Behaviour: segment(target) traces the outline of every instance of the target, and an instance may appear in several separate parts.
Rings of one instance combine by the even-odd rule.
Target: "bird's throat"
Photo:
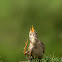
[[[35,38],[30,38],[30,43],[34,44],[35,42]]]

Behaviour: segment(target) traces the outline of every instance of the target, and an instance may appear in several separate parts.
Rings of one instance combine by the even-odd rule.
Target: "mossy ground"
[[[62,57],[58,57],[54,56],[54,53],[53,55],[45,56],[40,60],[36,59],[33,59],[32,62],[62,62]]]

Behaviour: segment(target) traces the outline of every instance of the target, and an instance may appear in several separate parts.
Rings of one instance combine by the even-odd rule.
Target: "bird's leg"
[[[31,58],[33,58],[31,56],[31,52],[27,51],[26,50],[25,55],[27,54],[28,56],[28,60],[31,60],[30,62],[32,62]]]
[[[27,51],[28,59],[29,60],[33,61],[32,60],[31,51]]]

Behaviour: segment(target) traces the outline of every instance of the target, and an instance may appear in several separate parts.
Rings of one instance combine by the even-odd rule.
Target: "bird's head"
[[[37,32],[35,31],[33,26],[32,25],[32,30],[30,27],[29,38],[30,40],[36,38],[37,38]]]

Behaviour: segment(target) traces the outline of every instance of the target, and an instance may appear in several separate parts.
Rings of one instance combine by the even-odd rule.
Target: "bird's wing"
[[[43,43],[44,42],[41,42],[43,50],[43,55],[45,51],[45,47]]]

